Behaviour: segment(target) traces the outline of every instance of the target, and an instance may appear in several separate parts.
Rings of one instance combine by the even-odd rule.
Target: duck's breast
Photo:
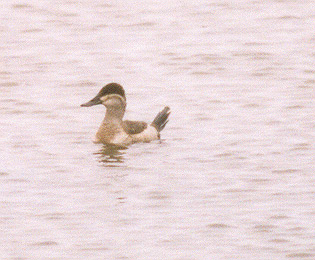
[[[116,144],[124,144],[132,141],[128,141],[128,139],[130,139],[129,135],[125,132],[121,126],[117,124],[105,123],[103,123],[96,134],[95,138],[95,142],[99,143]]]

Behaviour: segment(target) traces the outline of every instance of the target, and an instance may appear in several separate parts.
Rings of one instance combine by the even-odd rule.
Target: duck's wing
[[[125,120],[122,125],[126,133],[131,135],[136,134],[138,134],[144,131],[147,127],[148,126],[147,123],[140,121],[133,121]]]

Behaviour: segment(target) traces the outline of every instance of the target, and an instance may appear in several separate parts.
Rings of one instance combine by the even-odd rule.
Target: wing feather
[[[138,134],[144,131],[147,127],[148,126],[147,123],[140,121],[132,121],[126,120],[124,121],[123,122],[123,127],[126,133],[131,135],[136,134]]]

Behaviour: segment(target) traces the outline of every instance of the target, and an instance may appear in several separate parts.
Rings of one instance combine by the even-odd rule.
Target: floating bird
[[[109,83],[101,89],[97,95],[90,101],[81,105],[83,107],[88,107],[100,104],[103,104],[106,108],[106,112],[105,117],[95,136],[95,142],[98,143],[111,144],[120,146],[124,146],[138,142],[151,142],[149,141],[160,139],[160,133],[164,128],[167,123],[170,112],[170,108],[166,107],[160,112],[157,115],[151,124],[145,123],[147,122],[123,120],[126,108],[126,101],[125,92],[122,86],[116,83]]]

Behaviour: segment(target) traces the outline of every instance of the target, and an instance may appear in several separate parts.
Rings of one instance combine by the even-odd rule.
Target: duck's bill
[[[100,99],[99,98],[95,98],[86,103],[82,104],[81,103],[81,107],[90,107],[96,105],[98,105],[102,103]]]

